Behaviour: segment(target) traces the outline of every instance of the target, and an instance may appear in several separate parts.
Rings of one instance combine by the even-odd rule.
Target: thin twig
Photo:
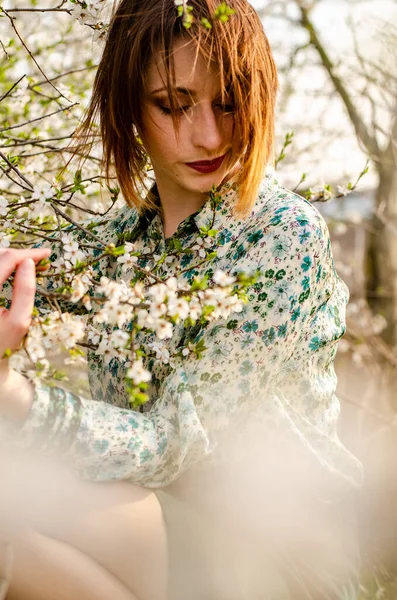
[[[0,151],[0,156],[6,163],[33,191],[34,187],[30,182],[20,171],[17,167],[10,162],[4,154]]]
[[[75,226],[75,227],[94,239],[103,247],[107,246],[103,241],[90,231],[79,224],[73,219],[65,213],[57,206],[53,203],[50,204],[55,212],[60,214],[63,218]]]
[[[9,90],[1,97],[0,98],[0,102],[2,102],[5,98],[11,94],[11,93],[20,82],[21,81],[26,77],[26,74],[22,75],[19,80],[13,84]]]
[[[67,107],[65,107],[61,108],[56,111],[47,114],[40,117],[35,118],[20,124],[15,125],[0,129],[0,133],[25,126],[31,123],[39,121],[63,111],[68,110],[69,110],[80,103],[76,102],[75,103]]]
[[[78,69],[74,69],[61,74],[54,77],[49,78],[50,81],[55,81],[68,75],[96,68],[100,65],[99,64],[95,64],[95,65],[85,67]],[[47,81],[43,80],[31,85],[32,90],[34,87],[43,85]]]
[[[7,10],[2,7],[2,12],[7,16],[11,23],[11,25],[22,45],[25,49],[36,66],[45,79],[48,84],[61,96],[66,100],[68,100],[52,83],[47,76],[28,47],[19,33],[14,23],[14,17],[8,14]]]

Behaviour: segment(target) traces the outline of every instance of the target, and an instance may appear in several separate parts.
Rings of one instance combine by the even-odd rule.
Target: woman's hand
[[[4,307],[0,309],[0,361],[7,349],[16,350],[20,345],[30,326],[34,302],[36,287],[35,264],[50,255],[51,249],[30,249],[26,250],[6,249],[0,249],[0,286],[4,283],[15,270],[15,276],[11,308],[7,311]]]
[[[24,421],[29,413],[34,394],[33,387],[27,379],[10,368],[8,362],[4,355],[7,350],[16,350],[21,344],[30,326],[36,290],[36,283],[35,264],[43,259],[48,258],[51,253],[51,249],[39,249],[17,250],[0,248],[0,287],[15,272],[11,309],[0,308],[0,415],[19,421]]]

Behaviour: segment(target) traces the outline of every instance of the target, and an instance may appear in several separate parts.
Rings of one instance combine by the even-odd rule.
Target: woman
[[[62,453],[85,481],[66,480],[47,502],[58,517],[52,520],[30,515],[32,529],[13,539],[16,560],[9,598],[123,598],[154,599],[328,598],[340,595],[351,574],[344,561],[354,557],[354,535],[350,522],[325,548],[325,541],[343,516],[346,497],[360,482],[361,466],[336,437],[339,410],[333,361],[344,326],[348,290],[335,271],[326,223],[311,204],[283,187],[263,167],[271,161],[277,76],[273,58],[258,16],[246,0],[229,1],[234,12],[224,24],[214,17],[218,4],[212,0],[192,0],[194,22],[186,29],[172,0],[123,0],[115,11],[80,136],[88,143],[95,117],[99,116],[106,171],[115,170],[127,206],[92,229],[102,241],[117,243],[123,235],[144,254],[137,265],[154,269],[156,256],[172,249],[174,237],[191,253],[174,254],[155,271],[162,279],[175,275],[190,280],[198,273],[212,277],[217,267],[228,272],[263,270],[242,312],[195,332],[179,327],[167,347],[172,356],[190,339],[203,342],[206,349],[200,359],[181,352],[171,364],[160,357],[149,365],[152,375],[149,402],[140,413],[130,411],[121,366],[114,358],[109,364],[90,353],[89,367],[92,401],[58,389],[31,385],[2,359],[0,409],[4,427],[13,430],[14,446]],[[16,268],[13,305],[1,315],[1,350],[18,347],[27,329],[34,301],[35,279],[33,262],[51,254],[51,261],[59,258],[55,248],[3,252],[0,257],[0,276],[3,283]],[[120,263],[105,257],[97,270],[117,280],[123,272]],[[149,156],[156,183],[144,199],[139,195]],[[202,252],[220,246],[214,262],[202,262]],[[208,198],[213,185],[221,200],[216,206]],[[353,549],[339,557],[346,541]],[[154,340],[140,336],[143,348]],[[211,30],[202,25],[202,18],[213,24]],[[214,239],[205,232],[217,230]]]

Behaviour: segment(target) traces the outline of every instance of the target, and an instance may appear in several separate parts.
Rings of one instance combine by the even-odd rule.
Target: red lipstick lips
[[[189,163],[185,163],[189,166],[199,172],[204,173],[210,173],[216,171],[221,165],[226,155],[226,154],[212,161],[201,161]]]

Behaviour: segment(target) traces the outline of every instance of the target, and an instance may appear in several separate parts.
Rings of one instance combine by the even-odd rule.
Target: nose
[[[212,105],[204,102],[196,105],[195,109],[195,113],[192,117],[191,128],[191,141],[194,146],[204,148],[212,158],[213,154],[223,146],[225,134],[224,127],[221,116],[216,114]]]

